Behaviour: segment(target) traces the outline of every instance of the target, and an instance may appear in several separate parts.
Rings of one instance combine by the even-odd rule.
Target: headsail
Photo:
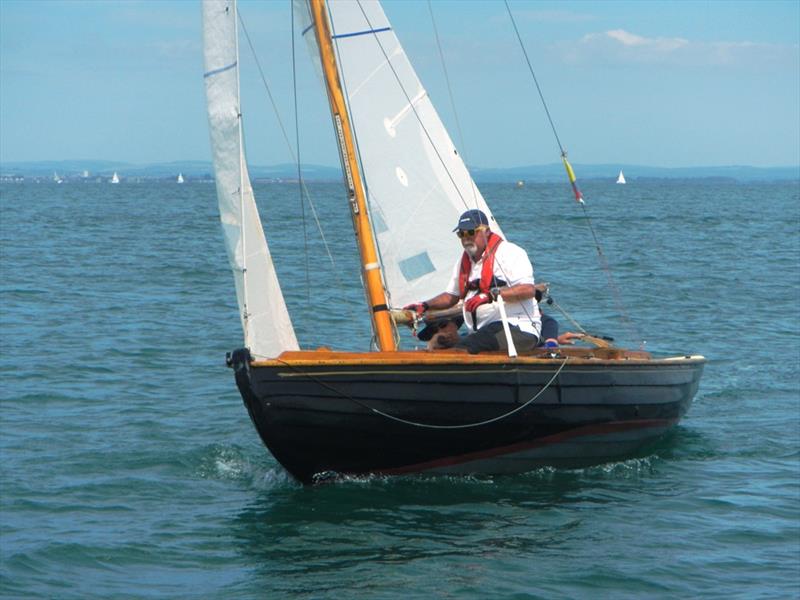
[[[244,341],[254,357],[273,357],[285,350],[297,350],[298,345],[263,232],[247,170],[242,140],[239,89],[236,6],[234,0],[203,0],[203,22],[206,95],[219,207],[228,256],[234,274],[238,304],[244,332]]]
[[[397,306],[438,294],[445,288],[460,250],[452,231],[461,213],[472,208],[482,209],[493,222],[491,213],[467,170],[391,27],[379,3],[354,0],[341,0],[327,4],[339,69],[357,142],[375,232],[392,305]],[[492,228],[501,233],[497,224]]]

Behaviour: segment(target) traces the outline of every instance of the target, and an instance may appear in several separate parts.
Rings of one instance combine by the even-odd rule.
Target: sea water
[[[537,279],[550,282],[556,303],[586,330],[659,353],[704,354],[708,361],[698,394],[684,422],[648,456],[580,470],[541,469],[519,476],[365,478],[305,489],[292,480],[261,445],[224,361],[225,352],[241,346],[241,331],[211,183],[11,184],[0,185],[2,274],[0,376],[0,596],[16,598],[318,598],[797,597],[800,592],[800,187],[797,182],[632,181],[626,184],[584,182],[591,227],[563,184],[481,185],[509,239],[525,247],[535,262]],[[302,346],[366,350],[370,336],[342,184],[311,184],[314,211],[322,224],[328,250],[295,185],[256,185],[270,243]],[[563,314],[549,307],[565,329],[575,329]],[[453,235],[453,261],[461,251]]]

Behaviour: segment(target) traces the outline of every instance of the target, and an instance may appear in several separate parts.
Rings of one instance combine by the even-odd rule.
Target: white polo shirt
[[[496,278],[506,282],[509,287],[519,284],[534,284],[533,266],[524,249],[508,241],[504,241],[497,247],[494,260],[493,273]],[[522,331],[540,336],[541,330],[541,317],[537,301],[533,298],[519,302],[504,301],[509,325],[516,325]],[[478,328],[501,319],[498,303],[493,302],[480,305],[476,312]],[[459,280],[461,265],[461,257],[455,264],[452,277],[446,291],[452,295],[460,297]],[[468,281],[482,278],[483,256],[476,262],[471,259],[471,269]],[[472,314],[464,311],[464,318],[469,334],[476,330],[473,327]],[[472,290],[467,292],[465,301],[481,291]]]

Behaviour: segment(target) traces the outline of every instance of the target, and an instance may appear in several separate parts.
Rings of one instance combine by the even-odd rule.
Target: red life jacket
[[[494,277],[493,270],[495,254],[499,245],[503,240],[499,235],[489,232],[487,243],[484,253],[479,289],[479,293],[488,293],[493,286],[493,281]],[[466,251],[462,255],[459,277],[459,285],[460,297],[464,299],[468,290],[469,278],[472,267],[472,262],[470,257]]]

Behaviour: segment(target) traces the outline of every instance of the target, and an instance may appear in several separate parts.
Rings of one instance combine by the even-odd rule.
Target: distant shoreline
[[[176,180],[179,174],[188,181],[213,181],[213,165],[207,161],[186,161],[140,165],[120,162],[91,160],[0,162],[0,181],[40,180],[91,181],[110,179],[116,171],[121,180]],[[616,180],[619,171],[623,170],[628,181],[674,180],[757,181],[787,181],[800,180],[800,166],[759,167],[747,166],[661,167],[618,164],[574,164],[574,168],[579,180],[587,182],[598,180]],[[565,176],[563,167],[559,162],[550,164],[502,168],[471,167],[470,171],[477,183],[507,183],[511,182],[542,183],[563,181]],[[297,167],[291,163],[267,166],[249,166],[250,178],[257,182],[288,182],[297,180]],[[340,168],[320,165],[302,165],[303,178],[308,181],[341,181]]]

